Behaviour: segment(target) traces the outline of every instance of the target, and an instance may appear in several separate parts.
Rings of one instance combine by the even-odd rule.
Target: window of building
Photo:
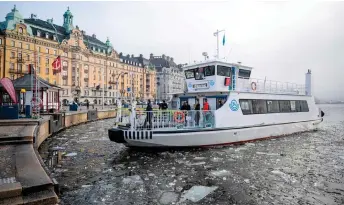
[[[38,57],[38,63],[42,62],[41,61],[41,57]]]
[[[10,77],[11,80],[14,80],[14,74],[11,74]]]
[[[23,32],[23,28],[21,27],[19,27],[19,33],[22,34]]]
[[[18,64],[18,71],[20,72],[24,71],[22,69],[22,64]]]
[[[41,52],[41,48],[39,47],[37,47],[38,52]]]
[[[54,50],[54,55],[57,55],[57,50]]]
[[[22,44],[23,43],[19,42],[19,48],[22,48]]]
[[[27,54],[27,59],[26,57],[27,61],[30,61],[30,56],[31,55]]]
[[[10,63],[10,70],[14,70],[14,63]]]
[[[49,50],[50,49],[46,48],[46,53],[49,54]]]
[[[66,86],[67,86],[67,79],[63,79],[63,85]]]
[[[15,52],[11,52],[11,58],[14,59],[15,57]]]
[[[275,100],[271,101],[273,100],[267,100],[267,112],[270,113],[276,113],[280,112],[279,107],[279,102]]]
[[[230,77],[231,69],[230,67],[222,66],[218,65],[217,68],[217,75],[222,76]]]
[[[30,44],[26,44],[26,49],[29,50],[30,50]]]
[[[55,79],[54,81],[54,85],[56,85],[57,84]]]
[[[11,46],[14,47],[15,47],[15,41],[12,40],[11,42]]]
[[[49,68],[47,66],[46,71],[46,72],[44,73],[49,74]]]
[[[18,59],[22,59],[22,53],[20,51],[18,54]]]

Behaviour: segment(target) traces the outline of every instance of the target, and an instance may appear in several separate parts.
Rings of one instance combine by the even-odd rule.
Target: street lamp
[[[127,72],[121,71],[123,72],[119,73],[116,79],[116,96],[118,93],[118,84],[119,82],[118,81],[120,76],[123,76],[129,73]]]

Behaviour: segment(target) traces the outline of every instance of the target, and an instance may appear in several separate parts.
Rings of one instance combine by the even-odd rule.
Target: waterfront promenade
[[[42,115],[40,119],[0,120],[0,204],[58,204],[58,198],[59,186],[57,181],[49,176],[49,170],[45,168],[41,158],[37,151],[38,148],[44,140],[55,133],[72,126],[100,119],[112,118],[116,116],[116,110],[112,109],[106,110],[88,110],[73,112],[69,111],[64,113],[59,113],[48,115]]]

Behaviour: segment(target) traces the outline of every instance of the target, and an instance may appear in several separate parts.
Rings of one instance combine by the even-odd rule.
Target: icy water
[[[140,205],[177,204],[181,205],[198,204],[224,205],[273,204],[297,205],[320,204],[334,205],[344,204],[344,105],[319,105],[325,111],[325,119],[320,128],[317,132],[304,133],[270,140],[259,141],[242,145],[207,149],[158,152],[160,153],[139,152],[109,141],[107,132],[114,122],[112,119],[85,124],[68,129],[50,138],[41,146],[40,153],[54,176],[60,184],[61,190],[61,204],[97,204]],[[51,148],[60,149],[63,155],[58,164],[51,162]]]

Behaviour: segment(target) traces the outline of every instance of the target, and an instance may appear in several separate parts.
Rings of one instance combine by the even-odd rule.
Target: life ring
[[[176,112],[175,112],[173,116],[174,116],[174,121],[178,123],[183,123],[185,119],[185,115],[184,112],[178,111]]]
[[[253,82],[251,84],[251,88],[254,92],[256,89],[256,84],[257,83]]]

